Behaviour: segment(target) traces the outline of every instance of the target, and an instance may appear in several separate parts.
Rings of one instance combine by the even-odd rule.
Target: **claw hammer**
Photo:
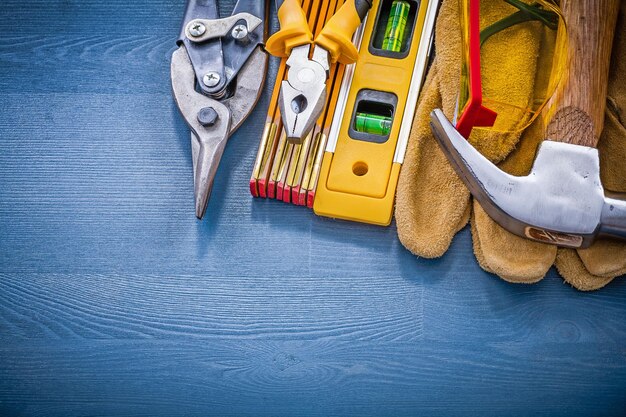
[[[582,248],[590,246],[598,236],[605,236],[626,240],[626,193],[621,195],[604,190],[600,176],[599,154],[596,148],[603,127],[611,52],[620,0],[564,0],[561,4],[568,35],[567,64],[563,87],[558,94],[554,115],[546,129],[547,140],[540,145],[530,174],[525,177],[512,176],[502,171],[479,153],[454,128],[438,108],[431,115],[431,126],[435,136],[457,173],[488,214],[504,228],[516,234],[533,240],[565,247]]]

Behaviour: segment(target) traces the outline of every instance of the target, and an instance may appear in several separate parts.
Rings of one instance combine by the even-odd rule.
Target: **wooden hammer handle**
[[[608,76],[613,39],[619,8],[620,0],[564,0],[562,10],[567,27],[568,39],[567,63],[563,89],[559,92],[556,112],[547,129],[546,134],[549,140],[557,141],[592,147],[596,147],[603,128],[608,82]]]

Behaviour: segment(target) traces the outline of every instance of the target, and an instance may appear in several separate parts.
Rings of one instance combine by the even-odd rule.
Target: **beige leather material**
[[[579,290],[588,291],[603,287],[616,277],[626,273],[626,244],[614,241],[600,240],[591,248],[579,251],[562,249],[529,241],[509,233],[491,220],[477,203],[470,204],[470,194],[453,171],[433,138],[429,123],[430,112],[437,107],[443,108],[447,118],[452,116],[458,91],[460,60],[460,33],[457,0],[443,0],[436,30],[436,45],[437,55],[428,76],[416,114],[405,160],[400,176],[397,195],[396,216],[399,237],[404,246],[416,255],[429,258],[442,256],[447,250],[455,234],[465,226],[471,213],[471,230],[475,255],[481,267],[507,281],[517,283],[533,283],[542,279],[553,263],[566,281]],[[626,2],[622,2],[611,66],[608,105],[605,127],[599,145],[602,180],[606,188],[619,192],[626,192],[626,95]],[[506,171],[514,175],[526,175],[532,165],[538,145],[544,138],[544,126],[538,121],[525,130],[520,140],[519,135],[489,134],[475,131],[469,139],[475,147]],[[490,59],[498,61],[508,73],[514,73],[521,81],[512,94],[521,97],[532,93],[533,83],[522,81],[534,79],[535,66],[532,58],[540,46],[537,39],[525,38],[524,48],[498,34],[491,40],[492,44],[481,54],[487,68]],[[497,75],[505,72],[483,72],[484,90],[492,96],[509,93],[510,89],[497,88],[506,80],[499,79]],[[502,0],[482,0],[481,5],[482,19],[495,19],[503,13]],[[505,59],[496,51],[504,47],[508,52]]]
[[[454,235],[467,224],[469,216],[469,192],[448,163],[446,158],[432,136],[428,120],[432,109],[441,105],[437,73],[437,61],[429,72],[416,114],[416,122],[413,127],[398,185],[396,204],[396,218],[398,235],[404,246],[417,256],[432,258],[442,256],[447,250]]]

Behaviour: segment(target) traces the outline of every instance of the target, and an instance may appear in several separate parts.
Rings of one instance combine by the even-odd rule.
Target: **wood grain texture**
[[[547,137],[556,141],[591,147],[597,147],[604,123],[611,53],[620,0],[572,0],[563,2],[563,14],[567,30],[567,67],[565,71],[565,84],[559,92],[556,112],[547,129]]]
[[[477,415],[496,416],[517,414],[547,416],[558,415],[619,415],[624,409],[622,378],[626,372],[625,366],[605,367],[610,353],[586,345],[573,349],[559,345],[519,346],[512,344],[481,347],[449,342],[401,343],[298,341],[237,343],[220,341],[210,345],[192,339],[184,344],[163,340],[116,340],[112,341],[80,341],[73,343],[62,341],[15,343],[11,350],[0,346],[0,353],[26,365],[4,364],[0,369],[0,377],[12,383],[0,391],[7,400],[0,406],[16,415],[125,415],[144,416],[167,415],[202,415],[237,416],[242,415],[273,416],[277,415],[344,416],[382,415],[407,416],[419,414],[432,415]],[[590,378],[604,381],[600,387],[594,386]],[[42,374],[41,367],[50,371]]]
[[[563,284],[554,271],[537,286],[513,286],[481,271],[474,260],[468,231],[462,232],[442,260],[417,259],[399,245],[395,230],[318,218],[307,210],[249,197],[248,182],[269,101],[269,91],[265,91],[257,110],[227,145],[205,221],[199,222],[194,216],[189,135],[170,95],[169,64],[184,7],[184,1],[7,1],[0,3],[0,131],[0,416],[120,416],[214,416],[519,415],[624,415],[626,409],[626,283],[620,278],[598,293],[581,294]],[[220,8],[227,10],[234,2],[223,1]]]

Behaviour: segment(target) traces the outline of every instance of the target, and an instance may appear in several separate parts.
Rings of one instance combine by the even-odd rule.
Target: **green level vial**
[[[374,114],[357,112],[355,120],[355,130],[358,132],[383,136],[390,135],[393,118]]]
[[[402,0],[394,0],[391,6],[384,38],[383,40],[382,49],[387,51],[396,52],[401,52],[404,41],[406,36],[405,32],[410,9],[410,3]]]

